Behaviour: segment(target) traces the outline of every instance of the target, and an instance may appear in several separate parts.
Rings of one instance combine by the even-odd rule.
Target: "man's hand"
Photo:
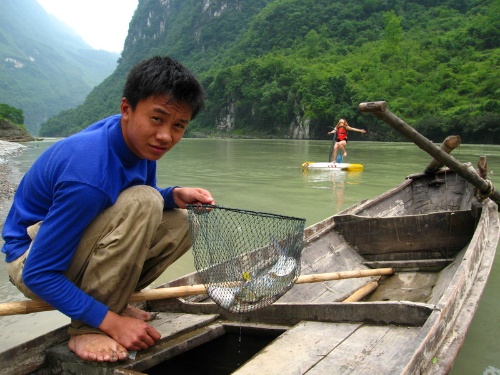
[[[161,336],[159,332],[141,319],[121,316],[109,310],[101,324],[98,328],[100,329],[128,350],[139,350],[146,349],[152,346],[159,340]]]
[[[198,204],[196,203],[205,204],[215,204],[214,200],[210,192],[204,189],[198,188],[186,188],[180,187],[174,189],[173,194],[174,201],[179,208],[186,208],[186,204]]]

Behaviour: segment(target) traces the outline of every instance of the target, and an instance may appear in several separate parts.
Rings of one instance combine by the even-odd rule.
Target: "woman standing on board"
[[[343,153],[342,158],[348,155],[345,149],[347,142],[348,131],[353,131],[363,133],[367,130],[354,128],[348,125],[347,121],[344,119],[340,119],[333,130],[327,133],[330,134],[335,134],[334,137],[335,142],[333,150],[333,159],[328,160],[336,164],[337,160],[338,149],[340,148]]]

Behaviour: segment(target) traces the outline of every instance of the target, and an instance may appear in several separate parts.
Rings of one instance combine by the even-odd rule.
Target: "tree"
[[[0,118],[2,118],[6,119],[15,124],[19,125],[23,125],[24,123],[24,115],[22,110],[8,105],[9,104],[0,104]]]
[[[401,24],[402,19],[392,10],[384,14],[384,37],[386,52],[389,55],[398,55],[400,51],[400,45],[403,35],[403,30]]]

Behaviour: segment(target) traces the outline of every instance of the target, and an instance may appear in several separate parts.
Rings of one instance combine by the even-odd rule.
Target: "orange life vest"
[[[337,129],[336,133],[336,137],[338,141],[341,141],[347,139],[348,132],[346,127],[342,126],[339,126]]]

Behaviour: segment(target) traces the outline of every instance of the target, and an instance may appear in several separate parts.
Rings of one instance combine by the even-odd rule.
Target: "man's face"
[[[154,160],[158,160],[168,151],[179,142],[184,134],[193,112],[188,104],[170,101],[170,97],[162,96],[158,96],[139,101],[135,109],[132,109],[126,98],[123,98],[121,104],[121,112],[122,116],[121,123],[122,131],[126,144],[134,154],[143,159]]]

